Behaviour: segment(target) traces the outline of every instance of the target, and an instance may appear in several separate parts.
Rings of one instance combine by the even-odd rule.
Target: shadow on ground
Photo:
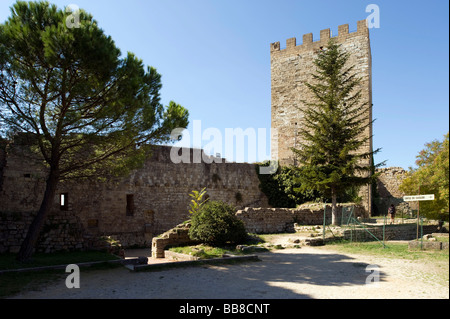
[[[133,273],[123,268],[81,274],[81,289],[66,289],[64,282],[50,286],[39,292],[33,292],[20,296],[24,298],[123,298],[182,299],[187,298],[204,299],[257,299],[270,298],[275,299],[312,298],[309,292],[330,287],[364,286],[371,271],[367,271],[368,264],[357,262],[352,262],[352,258],[346,255],[321,252],[309,252],[298,250],[273,252],[260,254],[261,261],[245,263],[221,265],[180,268],[150,272]],[[380,281],[383,281],[384,274],[380,271]]]

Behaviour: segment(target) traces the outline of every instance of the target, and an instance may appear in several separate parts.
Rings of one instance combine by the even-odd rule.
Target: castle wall
[[[283,208],[251,208],[247,207],[236,212],[236,216],[243,221],[247,231],[251,233],[273,233],[294,232],[294,223],[301,225],[323,225],[324,220],[324,208],[323,204],[305,204],[295,209]],[[329,203],[325,210],[325,221],[327,225],[331,224],[332,218],[332,209]],[[364,208],[355,204],[353,213],[355,217],[365,217]],[[337,208],[338,220],[341,220],[342,215],[342,211],[345,207],[350,208],[351,204],[338,204]]]
[[[283,165],[294,164],[293,152],[289,148],[300,146],[303,142],[296,133],[302,124],[303,111],[306,107],[302,101],[312,99],[310,91],[303,83],[312,81],[311,74],[315,73],[316,67],[313,63],[321,49],[326,47],[331,36],[330,29],[320,31],[320,40],[314,42],[312,33],[303,35],[303,42],[300,46],[296,44],[296,37],[286,40],[286,48],[281,50],[279,41],[271,44],[271,111],[272,127],[278,129],[278,147],[272,146],[272,158],[278,158]],[[362,101],[369,103],[369,118],[372,119],[371,108],[372,103],[371,80],[371,56],[369,34],[366,24],[366,20],[358,21],[356,32],[349,33],[349,24],[338,26],[338,36],[333,37],[344,51],[350,52],[349,65],[355,65],[354,71],[361,77]],[[366,150],[372,150],[371,139],[369,144],[365,145]],[[363,135],[371,136],[371,127]]]
[[[207,194],[211,200],[220,200],[234,205],[238,208],[249,206],[254,207],[264,207],[268,205],[266,197],[259,189],[259,182],[255,165],[243,163],[173,163],[170,159],[170,147],[158,146],[142,168],[133,172],[125,178],[105,182],[89,181],[60,182],[51,212],[51,216],[68,215],[77,218],[69,222],[83,234],[77,238],[108,235],[120,240],[124,246],[139,245],[150,245],[152,237],[164,232],[189,218],[188,210],[191,197],[189,193],[207,186]],[[5,220],[0,228],[0,238],[15,239],[2,251],[9,251],[9,247],[15,246],[13,250],[17,250],[25,235],[32,216],[39,208],[44,191],[45,181],[45,169],[40,161],[34,161],[27,157],[26,147],[14,146],[7,151],[6,161],[1,178],[3,184],[0,190],[0,211]],[[65,205],[61,208],[61,193],[65,196]],[[17,229],[13,229],[19,220],[22,225]],[[58,229],[58,227],[50,226],[46,228]],[[53,232],[52,236],[61,237]]]
[[[407,175],[405,174],[407,173],[403,168],[399,167],[389,167],[385,168],[380,168],[375,171],[380,174],[377,181],[377,192],[379,197],[385,198],[389,198],[391,197],[399,199],[406,195],[401,190],[400,192],[399,187]]]
[[[313,41],[313,33],[303,35],[303,44],[297,45],[296,38],[286,39],[286,49],[280,49],[280,42],[272,43],[270,48],[271,60],[271,126],[278,131],[278,140],[272,140],[271,155],[272,159],[278,159],[281,165],[297,165],[291,147],[298,148],[303,142],[301,138],[297,133],[302,125],[303,111],[306,107],[302,101],[311,100],[312,94],[304,83],[313,81],[311,74],[315,73],[316,67],[313,63],[321,49],[326,47],[331,36],[330,29],[320,30],[320,37],[319,41]],[[368,102],[368,121],[372,121],[371,58],[369,31],[365,20],[357,21],[357,32],[349,32],[349,25],[339,25],[338,30],[338,35],[333,37],[343,50],[350,53],[348,65],[355,65],[354,70],[361,79],[360,86],[362,93],[361,102]],[[370,212],[371,206],[371,187],[361,187],[360,196],[363,197],[366,209]],[[363,133],[365,137],[370,137],[368,141],[362,148],[362,152],[372,152],[372,124]],[[368,159],[365,165],[370,165],[370,159]]]
[[[386,168],[380,168],[375,171],[380,174],[377,180],[376,187],[376,193],[373,200],[374,208],[374,215],[381,215],[386,214],[388,209],[391,204],[395,204],[399,216],[402,214],[406,215],[411,213],[411,210],[417,209],[417,202],[403,202],[403,196],[408,195],[398,189],[403,181],[407,176],[407,171],[400,167],[388,167]]]

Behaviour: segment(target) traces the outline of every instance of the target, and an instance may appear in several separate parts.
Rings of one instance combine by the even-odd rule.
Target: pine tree
[[[373,166],[367,164],[380,149],[373,151],[362,151],[362,147],[371,137],[364,133],[373,122],[369,117],[369,101],[362,101],[361,90],[359,86],[361,80],[354,71],[354,66],[347,66],[350,54],[342,49],[331,39],[327,47],[319,53],[314,63],[316,67],[316,72],[312,74],[313,81],[305,84],[312,94],[312,99],[302,102],[306,105],[302,126],[298,133],[304,142],[299,149],[292,148],[298,160],[301,190],[311,189],[323,192],[332,198],[332,222],[335,226],[338,222],[337,213],[337,196],[344,193],[349,188],[371,183],[375,177]],[[377,167],[385,163],[379,163]]]
[[[122,56],[112,39],[104,33],[92,16],[81,9],[78,14],[82,25],[73,27],[67,20],[69,14],[46,2],[32,2],[18,1],[11,9],[11,15],[0,27],[0,134],[11,134],[24,133],[33,140],[34,150],[45,163],[48,171],[45,190],[41,204],[36,216],[30,226],[17,257],[22,262],[30,259],[40,231],[52,206],[58,184],[62,180],[77,178],[89,178],[122,174],[142,164],[152,145],[168,141],[174,128],[186,127],[188,123],[188,111],[172,100],[166,108],[160,103],[161,75],[152,67],[144,67],[143,62],[131,53]]]

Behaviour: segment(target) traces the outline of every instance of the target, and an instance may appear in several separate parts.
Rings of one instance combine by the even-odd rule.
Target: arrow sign
[[[420,195],[404,196],[403,199],[405,201],[418,201],[433,200],[435,199],[435,195],[433,194],[428,194],[424,195]]]

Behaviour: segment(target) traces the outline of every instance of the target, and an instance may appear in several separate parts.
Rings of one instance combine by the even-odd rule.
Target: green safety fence
[[[353,234],[355,231],[355,239],[357,234],[356,229],[357,225],[362,228],[376,240],[382,244],[384,249],[385,247],[386,249],[385,238],[386,216],[384,216],[383,229],[383,238],[381,239],[374,235],[370,230],[370,229],[356,219],[354,213],[354,206],[347,207],[343,207],[341,214],[341,227],[350,227],[350,241],[353,242]],[[326,221],[326,202],[324,205],[323,229],[323,239],[325,243]],[[328,227],[334,237],[335,237],[330,227]]]

